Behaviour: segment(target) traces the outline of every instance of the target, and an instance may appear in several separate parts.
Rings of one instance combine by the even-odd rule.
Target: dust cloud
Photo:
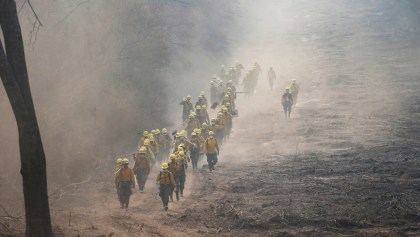
[[[389,0],[377,1],[355,0],[336,1],[328,0],[300,0],[280,1],[274,0],[202,1],[184,0],[175,1],[165,0],[83,1],[49,0],[45,1],[32,1],[44,27],[33,27],[34,20],[28,7],[23,7],[20,16],[26,44],[26,53],[32,91],[47,158],[51,186],[84,180],[92,174],[102,179],[107,176],[116,156],[133,153],[139,138],[138,132],[163,127],[178,128],[181,114],[180,100],[189,93],[195,100],[201,90],[208,92],[208,83],[223,63],[228,66],[237,61],[241,62],[247,71],[257,61],[263,68],[256,96],[238,95],[240,119],[234,126],[233,143],[226,143],[224,157],[232,162],[294,154],[297,141],[301,141],[300,152],[310,152],[321,147],[331,152],[350,147],[381,145],[397,133],[398,114],[403,113],[406,99],[402,92],[415,93],[418,89],[409,86],[418,82],[418,56],[420,52],[420,3],[413,0]],[[0,92],[0,163],[0,188],[14,190],[1,198],[9,200],[20,193],[19,159],[16,126],[7,97],[2,86]],[[282,116],[280,95],[293,78],[301,85],[302,93],[292,122],[277,122]],[[271,65],[278,76],[274,91],[269,90],[265,75]],[[18,7],[25,1],[19,0]]]
[[[44,26],[33,25],[33,15],[25,0],[17,1],[18,9],[23,5],[20,15],[26,50],[26,54],[31,86],[47,159],[49,176],[51,186],[84,180],[95,172],[106,174],[107,167],[113,167],[116,156],[129,154],[135,151],[140,131],[165,127],[175,127],[180,120],[179,103],[189,92],[195,98],[201,90],[206,89],[212,76],[223,60],[229,60],[231,45],[239,33],[236,18],[238,13],[235,2],[220,3],[212,1],[69,1],[31,1]],[[19,187],[19,157],[16,125],[4,88],[0,88],[0,151],[2,185]],[[15,191],[20,194],[20,187]]]

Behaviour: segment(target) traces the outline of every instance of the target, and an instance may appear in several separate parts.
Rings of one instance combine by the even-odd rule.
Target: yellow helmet
[[[148,131],[144,131],[143,134],[143,136],[148,136],[149,135]]]
[[[206,110],[207,106],[205,105],[203,105],[201,106],[202,110]]]
[[[147,148],[144,146],[140,147],[140,148],[138,152],[141,154],[145,154],[147,152]]]
[[[150,140],[149,139],[145,139],[144,142],[145,147],[146,146],[150,145]]]
[[[196,113],[195,112],[191,112],[192,115],[195,116],[196,116]]]
[[[167,128],[163,128],[162,131],[162,133],[167,133],[168,132]]]
[[[185,137],[185,130],[182,130],[179,132],[179,136],[183,137],[184,135]]]
[[[201,110],[201,106],[199,105],[197,105],[196,108],[196,110]]]
[[[228,83],[231,84],[233,83],[233,80],[229,80]]]
[[[227,94],[225,94],[224,98],[229,98],[229,95]]]
[[[151,130],[151,134],[155,134],[157,132],[155,130]]]
[[[122,164],[129,164],[129,160],[126,158],[125,157],[122,161]]]
[[[211,135],[214,135],[214,133],[215,132],[211,131],[210,130],[209,135],[213,136]]]
[[[162,132],[158,129],[154,130],[156,131],[156,134],[160,134]]]
[[[155,140],[154,136],[152,136],[149,138],[150,142],[155,142]]]
[[[228,91],[232,91],[232,88],[230,87],[228,87]]]
[[[288,91],[291,89],[288,87],[286,87],[285,90]]]
[[[194,115],[191,113],[189,116],[189,118],[194,118]]]
[[[207,127],[209,125],[207,123],[203,123],[202,126],[203,127]]]
[[[226,107],[222,109],[224,111],[222,112],[227,112],[228,111],[228,107],[227,109]]]
[[[122,160],[122,158],[118,158],[116,162],[117,165],[121,165],[122,163],[123,158]]]
[[[197,134],[201,134],[201,129],[197,129],[197,133],[196,131]]]
[[[191,98],[191,96],[189,94],[186,98],[188,99],[186,100],[190,100]]]
[[[200,93],[200,96],[204,96],[205,94],[204,90],[203,92],[202,90]]]
[[[162,169],[165,169],[163,170],[168,169],[168,164],[167,163],[163,163],[162,165]]]
[[[226,102],[226,107],[232,106],[230,105],[232,104],[228,102],[227,104]]]
[[[172,160],[176,159],[176,155],[174,154],[170,154],[170,157],[169,155],[170,160]]]
[[[184,151],[180,151],[178,154],[180,158],[181,157],[185,156],[185,152]]]
[[[190,135],[192,136],[196,136],[198,134],[194,132]]]
[[[184,150],[182,146],[178,146],[177,150],[178,148],[178,152],[182,152],[181,151],[183,152]]]

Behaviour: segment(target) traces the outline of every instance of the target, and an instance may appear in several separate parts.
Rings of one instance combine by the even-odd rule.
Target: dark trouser
[[[140,192],[141,191],[143,191],[146,183],[149,172],[149,169],[147,168],[139,168],[137,169],[136,170],[136,177],[138,184]]]
[[[215,137],[218,143],[218,144],[222,145],[224,137],[224,133],[225,133],[224,129],[217,129],[216,131],[216,135]]]
[[[132,190],[131,189],[132,185],[130,181],[123,181],[119,183],[119,191],[120,201],[121,207],[123,207],[127,208],[129,203],[130,195],[132,194]]]
[[[180,171],[175,175],[175,179],[176,185],[175,191],[177,194],[179,193],[183,194],[184,186],[186,178],[186,176],[185,171]]]
[[[183,122],[187,120],[189,117],[190,111],[183,111],[183,115],[182,118]]]
[[[207,160],[210,172],[212,170],[214,170],[214,166],[217,162],[218,161],[217,154],[218,153],[207,153],[206,156],[207,156]]]
[[[168,207],[169,197],[173,189],[174,188],[170,185],[168,185],[160,184],[160,192],[159,194],[160,196],[164,207]]]
[[[283,104],[285,116],[286,118],[290,118],[290,114],[292,109],[292,103],[288,102],[286,102]]]
[[[192,162],[192,165],[194,170],[197,169],[197,165],[199,156],[199,149],[192,149],[190,153],[191,158]]]

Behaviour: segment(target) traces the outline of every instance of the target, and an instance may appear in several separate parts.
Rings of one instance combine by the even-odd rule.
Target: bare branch
[[[44,26],[43,25],[34,9],[30,1],[31,0],[25,0],[25,3],[27,1],[30,7],[36,18],[36,19],[38,22],[40,26]]]

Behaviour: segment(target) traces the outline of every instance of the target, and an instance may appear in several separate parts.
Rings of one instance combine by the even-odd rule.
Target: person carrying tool
[[[156,183],[159,188],[159,195],[161,198],[164,208],[165,211],[169,210],[168,209],[168,204],[170,195],[172,191],[172,189],[175,185],[175,181],[173,175],[168,169],[168,165],[167,163],[163,163],[161,167],[162,167],[162,169],[158,174],[156,179]]]
[[[286,119],[290,119],[290,116],[293,103],[293,97],[291,93],[290,94],[290,89],[287,87],[285,90],[285,92],[282,97],[282,102],[281,100],[284,109],[285,117]]]
[[[215,132],[211,131],[209,132],[209,136],[205,143],[205,153],[206,153],[209,170],[210,172],[215,169],[214,168],[214,167],[218,160],[219,151],[220,151],[217,141],[214,137],[214,133]]]
[[[115,175],[115,183],[117,186],[118,191],[119,189],[120,205],[121,209],[128,209],[129,201],[130,197],[132,193],[132,188],[134,189],[135,188],[135,184],[134,173],[132,169],[128,167],[129,163],[128,159],[124,158],[122,161],[122,166],[123,166]]]
[[[150,161],[147,157],[147,152],[146,147],[141,147],[138,152],[137,154],[133,155],[133,158],[135,162],[134,165],[133,170],[136,176],[136,177],[140,192],[143,193],[146,181],[149,174],[151,165],[150,166]]]
[[[267,79],[269,83],[270,88],[272,91],[274,86],[274,82],[277,78],[276,77],[275,71],[274,73],[273,67],[270,67],[270,68],[267,74]]]

